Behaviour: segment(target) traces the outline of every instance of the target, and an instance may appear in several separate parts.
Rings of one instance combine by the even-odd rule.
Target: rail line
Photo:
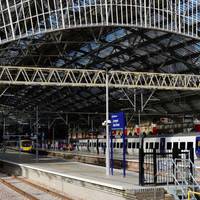
[[[40,185],[37,185],[29,181],[24,178],[20,178],[15,176],[13,176],[14,178],[25,183],[26,184],[27,184],[44,192],[47,193],[51,194],[51,195],[59,198],[63,200],[73,200],[59,193],[46,188]]]
[[[13,191],[14,191],[26,198],[30,200],[41,200],[45,199],[58,200],[72,200],[72,199],[67,197],[64,195],[50,189],[48,189],[40,185],[38,185],[30,181],[25,179],[26,178],[13,176],[12,177],[0,178],[0,183],[1,183],[6,186]]]
[[[25,197],[31,200],[37,200],[39,199],[26,192],[13,185],[7,181],[1,178],[0,177],[0,182],[5,185],[9,188],[20,194]]]

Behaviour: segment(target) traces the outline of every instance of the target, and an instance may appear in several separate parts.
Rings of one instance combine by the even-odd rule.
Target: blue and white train
[[[127,152],[129,155],[133,155],[137,154],[140,147],[143,146],[144,149],[158,149],[162,151],[167,150],[171,150],[174,148],[178,148],[182,150],[187,150],[191,148],[194,148],[195,152],[195,159],[200,157],[200,134],[196,133],[188,133],[186,134],[182,134],[168,135],[162,136],[164,135],[156,136],[147,136],[142,139],[141,137],[131,137],[127,136]],[[76,147],[77,145],[77,150],[87,152],[87,151],[95,153],[99,152],[100,153],[105,153],[106,145],[106,139],[79,139],[77,142]],[[113,149],[114,153],[122,153],[123,149],[123,142],[122,138],[114,138],[113,141]]]

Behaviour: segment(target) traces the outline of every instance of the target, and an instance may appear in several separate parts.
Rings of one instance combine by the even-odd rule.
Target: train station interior
[[[173,200],[200,199],[200,74],[200,0],[56,0],[0,0],[0,200],[21,199],[37,199],[110,200]],[[114,122],[111,117],[123,113],[123,127],[114,128]],[[12,178],[19,184],[26,188],[25,192],[20,191]],[[40,197],[30,192],[34,187],[36,192],[43,191]],[[6,187],[11,188],[14,193],[7,191]]]
[[[37,36],[6,44],[1,46],[1,65],[13,66],[38,66],[58,68],[92,69],[127,70],[133,72],[142,72],[171,73],[175,74],[182,73],[197,74],[199,69],[199,41],[192,38],[187,38],[179,35],[157,31],[147,30],[132,28],[120,28],[103,28],[71,30],[46,34],[39,37]],[[52,138],[53,127],[56,139],[62,139],[72,137],[81,137],[81,134],[103,133],[102,123],[105,119],[105,88],[95,88],[43,86],[5,85],[1,86],[1,130],[8,134],[34,133],[34,127],[36,119],[36,107],[38,106],[40,126],[40,132],[44,133],[46,139]],[[109,92],[109,106],[110,112],[116,112],[121,111],[126,112],[128,132],[134,133],[137,126],[142,128],[144,132],[149,133],[152,125],[158,126],[159,133],[168,132],[178,132],[190,130],[195,127],[194,123],[199,119],[199,91],[158,90],[154,89],[148,90],[137,88],[111,88]]]

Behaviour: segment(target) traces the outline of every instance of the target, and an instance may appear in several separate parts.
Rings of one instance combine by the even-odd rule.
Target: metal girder
[[[34,35],[40,35],[45,33],[67,29],[86,27],[118,26],[137,27],[155,29],[171,32],[199,39],[200,37],[199,24],[200,26],[199,19],[200,5],[199,1],[189,0],[179,1],[181,0],[156,0],[152,1],[140,0],[130,1],[114,0],[101,1],[103,0],[87,1],[82,1],[72,0],[68,1],[64,0],[56,1],[45,0],[41,1],[32,0],[20,1],[7,0],[5,1],[0,1],[0,44],[20,39]]]
[[[28,67],[0,66],[0,84],[17,85],[31,85],[52,86],[56,86],[89,87],[105,87],[106,74],[106,70],[96,70],[78,69],[44,68]],[[178,74],[156,73],[139,72],[119,71],[109,71],[109,87],[116,88],[138,88],[149,89],[180,90],[200,90],[200,75],[184,74]]]

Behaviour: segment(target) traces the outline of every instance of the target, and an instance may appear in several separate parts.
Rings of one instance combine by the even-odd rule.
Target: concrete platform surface
[[[0,170],[5,173],[14,175],[18,176],[22,176],[43,185],[51,190],[52,189],[65,193],[70,199],[77,200],[147,200],[165,200],[165,196],[166,192],[163,187],[142,187],[138,185],[138,173],[127,171],[127,175],[125,179],[124,177],[123,179],[122,170],[114,169],[114,176],[106,176],[106,172],[105,167],[98,166],[77,162],[71,159],[66,159],[54,157],[46,156],[40,156],[38,162],[35,158],[35,155],[31,154],[21,153],[14,151],[10,150],[5,153],[0,153]]]
[[[127,190],[139,188],[141,187],[138,184],[138,174],[134,172],[127,171],[127,175],[126,178],[123,178],[122,170],[114,169],[114,176],[106,176],[105,171],[106,173],[105,167],[97,166],[76,162],[70,161],[72,160],[67,160],[60,158],[40,156],[38,163],[34,155],[24,153],[20,153],[15,151],[9,151],[5,153],[0,153],[0,160],[3,160],[15,163],[31,168],[53,173],[72,178],[92,183],[97,184],[108,186],[116,189],[123,190]]]

